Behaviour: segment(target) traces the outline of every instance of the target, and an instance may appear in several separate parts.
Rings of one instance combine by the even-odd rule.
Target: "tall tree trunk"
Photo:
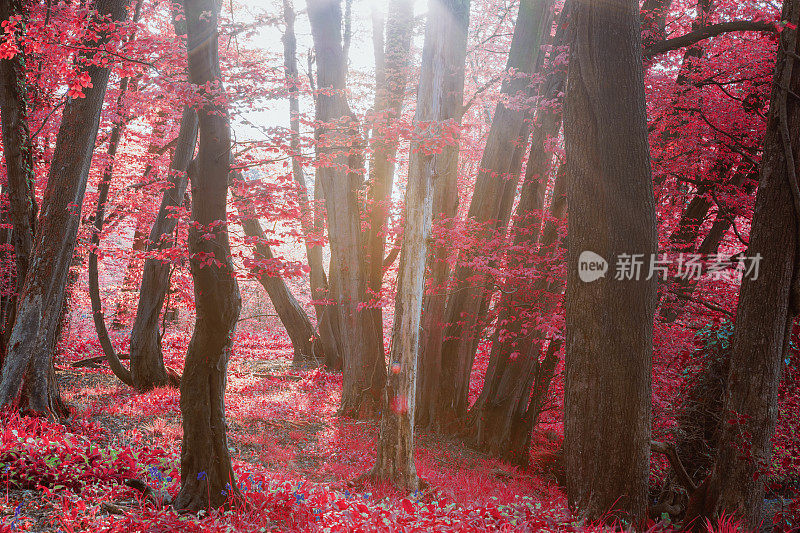
[[[141,392],[171,383],[176,384],[164,364],[159,327],[159,319],[170,284],[171,264],[157,257],[148,257],[144,264],[136,314],[130,335],[131,374],[135,388]],[[188,169],[194,153],[197,141],[198,121],[196,111],[187,106],[183,112],[176,146],[170,166],[169,178],[171,187],[164,190],[159,211],[150,233],[147,250],[150,255],[169,249],[176,244],[173,236],[178,222],[174,215],[175,210],[182,205],[188,184]]]
[[[181,487],[173,505],[177,509],[193,511],[224,505],[238,491],[228,448],[224,404],[227,367],[241,305],[241,300],[230,254],[230,246],[226,220],[229,170],[230,134],[229,120],[224,105],[215,102],[218,90],[222,90],[218,50],[218,27],[219,4],[214,0],[186,0],[185,10],[188,32],[189,81],[198,87],[218,86],[211,94],[203,91],[204,101],[199,110],[199,145],[196,176],[192,176],[192,219],[194,224],[188,236],[196,307],[196,324],[188,350],[181,385],[180,407],[183,418],[183,433],[181,456]],[[206,239],[207,233],[213,234],[213,239]]]
[[[8,214],[12,227],[10,234],[15,259],[14,290],[4,303],[5,309],[0,315],[0,366],[7,348],[7,344],[16,315],[17,298],[21,291],[30,262],[35,237],[37,209],[35,197],[35,180],[32,143],[28,123],[26,75],[26,58],[21,50],[11,58],[0,60],[0,108],[2,112],[2,130],[3,150],[6,163],[7,186],[9,202]],[[0,4],[0,20],[6,21],[15,16],[22,16],[17,29],[20,50],[25,33],[25,12],[22,0],[9,0]]]
[[[159,319],[170,285],[172,264],[157,257],[148,257],[144,263],[136,313],[130,335],[131,374],[134,387],[141,392],[157,387],[167,385],[179,386],[180,379],[176,372],[165,367],[159,329]],[[154,255],[176,245],[176,230],[178,221],[174,214],[183,204],[188,184],[188,170],[195,152],[198,134],[198,114],[192,106],[186,106],[183,111],[174,150],[170,164],[168,177],[171,187],[164,190],[158,213],[151,229],[147,243],[147,254]],[[172,19],[176,37],[180,38],[187,35],[186,19],[181,16],[186,0],[180,0],[173,5]],[[154,153],[157,149],[155,144],[151,144],[149,152]],[[163,129],[167,125],[165,120],[159,127]],[[145,177],[150,173],[146,170]]]
[[[419,139],[412,142],[410,153],[409,176],[406,194],[404,235],[400,255],[400,265],[391,354],[391,368],[384,393],[381,424],[376,463],[371,473],[374,478],[389,480],[405,490],[417,490],[420,484],[414,462],[414,423],[420,322],[423,300],[428,241],[431,230],[435,183],[440,169],[447,169],[452,162],[451,153],[436,154],[423,148],[439,137],[442,129],[457,121],[462,99],[452,98],[451,91],[463,88],[463,69],[450,70],[454,66],[463,63],[469,17],[470,0],[430,0],[422,60],[422,69],[416,105],[415,125],[419,130]],[[461,70],[462,76],[452,73]]]
[[[315,133],[318,157],[329,162],[319,168],[319,176],[325,198],[331,254],[331,263],[329,271],[330,296],[336,306],[339,337],[343,359],[343,388],[340,413],[347,417],[372,416],[376,412],[386,377],[385,356],[380,349],[378,340],[382,334],[381,325],[373,322],[372,315],[360,307],[366,298],[366,281],[358,190],[362,184],[357,172],[358,164],[358,126],[345,98],[346,64],[342,41],[340,1],[306,0],[317,60],[317,81],[320,92],[317,97],[316,119],[322,124]]]
[[[85,98],[72,99],[65,105],[42,208],[34,251],[19,299],[17,316],[12,331],[0,389],[0,406],[11,404],[17,396],[24,381],[29,410],[54,416],[57,399],[51,397],[50,369],[69,266],[75,248],[82,204],[109,74],[109,69],[89,64],[86,69],[91,78],[92,85],[84,89]],[[95,6],[100,15],[110,15],[113,21],[121,21],[126,13],[127,0],[98,0]],[[87,48],[101,47],[105,37],[101,35],[96,42],[87,42]]]
[[[469,22],[469,3],[462,8],[456,3],[443,5],[432,1],[429,5],[428,28],[441,28],[428,34],[426,29],[426,46],[430,46],[431,54],[440,49],[437,62],[424,62],[420,74],[420,87],[442,85],[440,91],[431,103],[433,109],[427,110],[436,121],[436,133],[459,125],[463,111],[464,70]],[[423,427],[430,426],[436,419],[437,392],[442,383],[440,349],[443,329],[447,281],[449,277],[449,268],[446,260],[449,251],[444,243],[433,241],[427,262],[428,290],[424,298],[421,322],[422,337],[420,341],[419,369],[416,387],[416,423]],[[443,146],[441,151],[427,163],[434,177],[433,218],[448,222],[455,216],[458,202],[457,183],[459,148],[457,142]],[[443,13],[443,9],[454,10],[453,16]]]
[[[446,308],[447,327],[441,349],[441,373],[449,378],[441,381],[433,425],[445,430],[458,429],[465,421],[472,364],[483,327],[484,318],[493,287],[493,282],[487,273],[478,271],[465,263],[466,255],[463,251],[454,275],[453,288],[449,295]],[[530,111],[523,106],[498,102],[481,161],[467,218],[476,225],[478,240],[486,243],[494,237],[505,232],[510,216],[520,174],[522,156],[531,128],[525,121]],[[530,94],[531,74],[540,69],[544,55],[541,47],[549,40],[552,22],[552,2],[548,0],[522,0],[520,6],[506,69],[515,73],[503,83],[502,94],[513,101]],[[426,357],[436,356],[434,352],[426,353]],[[518,157],[508,157],[516,152]]]
[[[327,280],[323,263],[323,247],[314,241],[320,238],[315,220],[315,213],[309,198],[307,185],[300,158],[300,114],[298,85],[300,81],[296,55],[296,38],[294,26],[295,14],[290,0],[283,0],[283,10],[286,29],[282,40],[284,49],[284,66],[289,95],[290,125],[290,146],[292,153],[292,173],[296,184],[301,214],[301,226],[305,236],[307,257],[310,271],[309,278],[312,298],[318,302],[324,299],[327,292]],[[329,324],[327,328],[318,327],[325,349],[335,350],[337,344],[334,340],[325,338],[330,332]],[[327,306],[316,303],[315,310],[318,324],[322,323]]]
[[[121,363],[112,342],[105,323],[99,286],[98,253],[105,217],[105,210],[113,174],[113,166],[115,157],[122,138],[126,121],[122,116],[123,112],[124,99],[131,79],[127,77],[120,82],[119,93],[116,104],[116,112],[120,119],[112,126],[107,153],[108,159],[102,176],[98,186],[98,199],[93,223],[94,227],[90,241],[91,245],[89,254],[88,277],[89,290],[93,320],[100,345],[113,372],[125,385],[133,385],[131,374]],[[138,11],[134,17],[134,22],[138,17]],[[137,7],[142,4],[138,2]]]
[[[766,475],[771,461],[772,445],[778,410],[778,389],[782,366],[789,342],[791,324],[800,307],[798,272],[798,245],[800,241],[800,192],[798,188],[796,163],[800,157],[800,137],[790,134],[800,129],[800,102],[787,96],[800,90],[800,67],[796,60],[800,47],[797,26],[800,22],[800,0],[787,0],[784,4],[781,19],[789,22],[780,35],[767,130],[765,138],[759,182],[747,256],[760,259],[758,275],[745,275],[741,285],[727,386],[724,401],[725,407],[715,466],[709,481],[709,495],[714,504],[710,511],[741,517],[746,527],[755,529],[761,525]]]
[[[413,2],[408,0],[391,0],[389,4],[384,38],[384,25],[374,20],[373,27],[373,38],[376,68],[376,81],[374,107],[375,121],[372,125],[371,146],[372,150],[367,191],[367,213],[370,222],[366,237],[366,253],[368,297],[379,302],[384,270],[384,258],[388,217],[399,137],[395,126],[400,117],[407,84],[407,71],[409,67],[411,41],[413,33]],[[377,305],[366,311],[373,315],[372,320],[382,331],[383,317],[381,306]],[[379,338],[381,352],[383,352],[383,334]]]
[[[633,0],[584,0],[577,2],[572,13],[575,36],[572,43],[564,115],[569,215],[567,286],[565,299],[566,329],[564,432],[564,454],[567,478],[567,493],[570,505],[589,520],[618,519],[639,524],[646,517],[650,454],[651,410],[652,331],[656,296],[656,279],[614,279],[614,264],[625,254],[642,254],[646,262],[657,250],[656,223],[648,142],[638,3]],[[584,251],[593,251],[610,262],[610,272],[604,277],[591,282],[580,281],[578,260]]]

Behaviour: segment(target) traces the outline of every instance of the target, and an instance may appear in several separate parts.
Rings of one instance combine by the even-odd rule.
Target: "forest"
[[[300,532],[800,531],[800,0],[107,0],[0,0],[0,114],[3,120],[0,190],[0,532]]]

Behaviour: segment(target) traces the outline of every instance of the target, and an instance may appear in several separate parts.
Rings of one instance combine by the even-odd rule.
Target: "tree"
[[[35,180],[33,150],[28,122],[27,84],[25,75],[26,59],[21,47],[25,32],[24,8],[22,0],[14,0],[0,4],[0,20],[11,23],[12,17],[19,17],[12,27],[19,36],[13,43],[16,50],[12,57],[0,60],[0,108],[2,112],[2,130],[3,150],[6,163],[9,204],[8,214],[12,227],[11,235],[16,267],[14,288],[16,294],[11,295],[0,315],[0,365],[2,365],[8,340],[16,315],[16,297],[21,291],[30,262],[36,230],[37,205],[34,192]]]
[[[439,21],[430,20],[429,24],[443,24],[437,33],[431,33],[430,39],[441,39],[430,44],[431,48],[441,47],[445,50],[435,63],[424,63],[420,76],[421,82],[439,84],[443,87],[432,104],[436,107],[427,111],[436,117],[438,132],[449,132],[455,142],[445,144],[439,153],[430,162],[434,178],[433,217],[448,220],[454,216],[457,206],[457,176],[459,157],[459,147],[456,134],[463,112],[464,70],[469,22],[469,4],[457,9],[458,4],[447,4],[452,11],[454,17]],[[423,305],[422,334],[419,358],[420,367],[416,394],[420,409],[416,413],[416,423],[421,426],[428,426],[438,419],[437,391],[441,383],[441,360],[438,355],[442,336],[446,294],[441,290],[448,280],[449,270],[446,259],[448,251],[444,245],[434,243],[429,254],[427,270],[432,293],[426,294]],[[438,18],[437,2],[430,2],[429,19]]]
[[[319,162],[319,180],[325,200],[331,255],[329,274],[329,298],[335,306],[338,331],[334,336],[342,343],[339,349],[343,360],[343,389],[340,412],[346,416],[367,416],[375,414],[386,377],[385,358],[378,341],[382,333],[382,325],[374,323],[373,316],[362,307],[366,297],[365,265],[361,249],[363,241],[358,190],[362,184],[363,163],[361,158],[359,125],[349,107],[346,97],[346,63],[342,32],[342,17],[340,1],[307,0],[307,5],[316,55],[318,94],[316,98],[316,118],[320,125],[315,132]]]
[[[233,189],[233,193],[239,213],[240,223],[247,237],[254,239],[253,247],[254,259],[251,269],[252,274],[257,278],[268,294],[278,316],[291,340],[294,350],[293,365],[299,367],[310,365],[318,366],[319,362],[324,360],[324,350],[312,326],[308,316],[289,288],[282,276],[280,270],[275,268],[275,258],[269,245],[267,237],[260,223],[253,207],[239,189]],[[238,186],[243,188],[244,184]]]
[[[374,121],[372,125],[371,144],[372,151],[367,188],[368,203],[366,207],[369,223],[365,240],[367,287],[370,297],[379,301],[383,282],[387,224],[399,137],[395,126],[400,116],[405,96],[413,30],[413,2],[406,0],[393,0],[388,3],[388,13],[385,28],[376,9],[373,13],[373,45],[376,65],[375,74],[375,96],[373,104]],[[375,324],[384,324],[381,306],[374,306],[367,311],[373,315],[371,319]],[[381,334],[379,338],[381,352],[383,352],[383,338]]]
[[[170,383],[177,384],[164,365],[159,324],[162,309],[170,284],[171,264],[157,257],[148,257],[144,264],[136,314],[130,336],[131,375],[134,387],[141,392]],[[169,177],[171,187],[164,190],[158,213],[149,236],[147,250],[150,254],[166,250],[175,243],[172,237],[177,225],[177,220],[174,215],[175,210],[182,205],[188,184],[188,170],[197,142],[198,120],[196,111],[188,105],[183,112],[175,150],[170,164]]]
[[[159,319],[170,284],[171,264],[157,257],[148,257],[144,263],[136,313],[130,336],[131,377],[135,388],[142,391],[169,384],[178,385],[178,375],[165,368],[163,357]],[[147,247],[148,254],[162,252],[175,244],[173,236],[177,226],[175,212],[183,203],[188,183],[188,169],[197,146],[198,126],[197,112],[190,104],[183,108],[180,126],[170,164],[168,177],[171,187],[164,190],[156,219],[150,231]],[[176,38],[186,37],[186,23],[174,7],[172,17]],[[183,6],[185,2],[177,2],[175,6]]]
[[[612,263],[630,253],[649,259],[657,251],[656,224],[647,133],[638,2],[623,0],[604,1],[586,0],[576,3],[573,13],[574,37],[571,48],[564,117],[567,174],[568,232],[567,286],[565,300],[566,328],[564,436],[567,493],[570,504],[589,520],[618,518],[639,523],[646,515],[650,452],[652,344],[653,317],[656,300],[656,278],[611,279],[614,271],[593,282],[582,282],[578,275],[579,259],[583,251],[593,251]]]
[[[230,127],[225,107],[217,99],[222,88],[218,48],[218,28],[219,4],[214,0],[186,0],[185,11],[187,25],[189,76],[191,83],[201,88],[202,101],[198,110],[199,124],[199,144],[196,175],[192,176],[192,224],[189,237],[190,260],[196,306],[196,323],[187,354],[180,390],[180,402],[184,431],[181,454],[181,488],[173,504],[175,508],[195,511],[224,504],[237,489],[227,443],[224,401],[227,366],[241,305],[241,301],[230,255],[230,247],[226,219],[230,158]]]
[[[17,314],[12,330],[0,385],[0,406],[8,405],[15,401],[24,382],[24,394],[29,410],[53,417],[63,414],[56,383],[51,379],[51,361],[63,304],[68,271],[75,247],[82,205],[102,107],[109,76],[108,55],[99,49],[113,49],[112,35],[107,31],[92,31],[86,43],[87,52],[81,53],[80,60],[91,83],[83,88],[82,97],[73,96],[65,105],[38,224],[34,250],[19,298]],[[94,23],[103,24],[109,20],[115,22],[123,20],[128,2],[124,0],[98,0],[91,14]]]
[[[405,208],[405,226],[400,257],[400,266],[390,362],[391,367],[384,393],[376,463],[371,473],[374,478],[389,480],[405,490],[418,490],[420,483],[414,463],[414,420],[421,312],[423,300],[428,241],[431,229],[434,189],[440,155],[426,148],[426,143],[433,142],[457,115],[460,103],[448,96],[454,82],[463,88],[463,79],[451,78],[447,84],[440,78],[463,53],[469,16],[469,0],[432,0],[429,5],[414,127],[420,130],[419,139],[412,144]],[[449,162],[449,154],[443,154],[445,161]]]
[[[476,225],[479,242],[504,232],[509,220],[521,169],[522,158],[530,132],[527,107],[516,102],[530,93],[531,75],[540,69],[544,55],[541,47],[549,40],[552,23],[552,3],[548,0],[525,0],[520,3],[519,11],[506,69],[512,73],[504,82],[501,91],[508,100],[497,104],[480,165],[467,217],[469,223]],[[493,286],[489,277],[471,267],[466,259],[467,251],[463,249],[453,277],[453,287],[449,294],[446,307],[447,328],[440,349],[425,351],[425,358],[441,358],[441,375],[449,378],[440,381],[431,424],[444,430],[460,428],[465,421],[470,376],[484,317]]]
[[[778,387],[794,318],[800,310],[800,294],[798,282],[798,247],[800,243],[800,192],[798,188],[796,162],[800,156],[800,138],[790,135],[800,127],[800,103],[788,96],[800,90],[800,69],[795,61],[800,49],[797,26],[800,22],[800,1],[788,0],[784,3],[781,19],[788,22],[780,35],[766,136],[764,140],[759,184],[747,252],[751,267],[760,269],[744,275],[737,307],[735,327],[716,462],[709,480],[706,510],[718,516],[722,512],[740,517],[749,529],[761,527],[766,472],[770,464],[777,415]]]

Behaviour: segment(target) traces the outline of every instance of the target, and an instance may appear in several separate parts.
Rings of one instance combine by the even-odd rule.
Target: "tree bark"
[[[540,70],[544,55],[541,47],[549,40],[552,22],[552,2],[548,0],[523,0],[520,5],[507,65],[507,71],[513,71],[514,75],[503,83],[502,93],[510,101],[497,104],[481,162],[467,218],[470,223],[475,224],[479,242],[487,243],[493,238],[504,233],[508,224],[520,174],[522,157],[531,128],[524,120],[531,115],[525,104],[520,105],[518,100],[530,94],[531,74]],[[484,323],[485,315],[494,286],[490,276],[470,266],[467,252],[461,251],[454,276],[453,288],[449,294],[446,309],[447,326],[441,348],[441,374],[449,377],[440,383],[433,425],[445,431],[459,430],[465,422],[472,365]],[[426,357],[435,356],[435,352],[426,352]],[[516,152],[518,157],[508,157]]]
[[[173,504],[176,509],[194,511],[224,505],[238,491],[228,448],[224,404],[227,366],[242,302],[230,255],[230,246],[226,220],[230,148],[230,127],[226,108],[214,99],[222,89],[218,50],[218,28],[219,6],[215,0],[186,0],[185,15],[187,21],[189,74],[190,82],[198,87],[219,86],[212,92],[201,92],[204,99],[199,110],[199,145],[196,176],[192,176],[192,227],[189,234],[190,263],[194,286],[196,310],[196,324],[188,350],[181,385],[180,407],[183,418],[183,433],[181,456],[181,487]]]
[[[28,124],[26,74],[26,58],[21,50],[13,58],[0,60],[0,108],[2,112],[2,130],[3,148],[6,165],[7,186],[9,203],[8,208],[9,221],[12,226],[10,243],[13,247],[16,268],[13,279],[13,290],[4,303],[4,309],[0,316],[0,365],[2,365],[12,327],[16,316],[17,298],[21,291],[31,258],[36,229],[37,207],[35,197],[35,179],[32,143]],[[0,20],[5,21],[20,14],[23,18],[19,23],[20,38],[18,39],[20,48],[25,31],[25,12],[22,0],[10,0],[0,5]]]
[[[721,512],[739,517],[747,528],[756,529],[761,525],[766,475],[771,460],[772,444],[778,410],[778,389],[782,366],[789,343],[791,325],[798,310],[798,254],[800,215],[800,193],[797,180],[796,162],[800,156],[800,137],[790,135],[800,127],[800,103],[787,94],[800,92],[800,68],[795,59],[800,50],[797,27],[800,22],[800,1],[788,0],[784,4],[781,19],[789,22],[781,33],[773,84],[769,117],[762,158],[759,183],[747,255],[752,258],[760,255],[760,266],[757,278],[745,275],[741,285],[720,436],[717,448],[717,460],[709,482],[709,495],[714,504],[711,509],[718,517]]]
[[[416,424],[421,427],[434,427],[439,422],[438,391],[442,383],[441,348],[445,323],[445,307],[447,300],[447,288],[450,272],[447,258],[451,249],[442,240],[434,238],[431,244],[427,265],[427,286],[423,304],[418,377],[416,387]],[[459,126],[463,110],[464,70],[469,22],[469,5],[447,4],[447,9],[456,11],[451,15],[435,2],[431,2],[429,7],[430,45],[432,50],[442,50],[438,63],[423,63],[420,75],[420,85],[429,86],[439,84],[444,86],[434,103],[437,108],[428,112],[435,111],[437,134],[447,127]],[[458,201],[457,180],[458,176],[459,146],[455,143],[445,145],[429,162],[434,178],[433,216],[439,226],[450,227],[457,211]]]
[[[657,251],[656,223],[648,142],[638,3],[632,0],[584,0],[577,2],[572,14],[575,36],[572,43],[564,115],[569,215],[567,284],[565,301],[566,327],[564,442],[567,493],[570,506],[589,520],[622,520],[639,526],[646,517],[650,453],[652,345],[653,316],[656,302],[656,279],[613,279],[615,262],[624,254],[643,254],[646,261]],[[578,275],[579,257],[583,251],[593,251],[610,262],[610,272],[604,277],[591,282],[582,282]]]
[[[325,161],[319,169],[319,178],[325,198],[331,255],[329,274],[329,298],[334,302],[343,363],[343,388],[340,412],[343,416],[360,417],[375,415],[386,377],[385,356],[380,349],[381,325],[373,322],[371,314],[365,311],[362,305],[366,300],[366,281],[358,190],[361,186],[361,178],[358,173],[360,136],[358,126],[345,98],[346,61],[342,44],[341,7],[340,1],[306,0],[317,60],[317,81],[320,92],[317,96],[316,120],[322,124],[315,133],[318,159]]]
[[[65,105],[41,212],[34,251],[19,299],[17,316],[12,331],[0,386],[0,407],[14,402],[24,381],[28,406],[31,411],[56,417],[55,406],[59,399],[51,397],[50,367],[56,340],[56,333],[64,300],[64,292],[70,261],[74,252],[82,205],[103,102],[109,75],[108,69],[90,65],[86,69],[91,78],[92,86],[84,89],[85,98],[69,100]],[[127,0],[97,0],[96,9],[100,16],[109,15],[113,21],[121,21],[126,13]],[[90,49],[101,45],[104,39],[102,34],[97,42],[86,43]]]
[[[179,386],[179,376],[173,371],[166,368],[164,363],[159,328],[159,319],[169,289],[172,264],[157,257],[148,257],[144,263],[136,313],[130,335],[131,374],[135,388],[140,391],[146,391],[156,387],[168,385]],[[169,169],[170,188],[164,190],[158,214],[149,235],[146,253],[153,255],[163,252],[176,244],[174,235],[178,220],[173,214],[183,203],[188,183],[188,170],[195,152],[198,134],[198,117],[194,108],[186,106],[183,111],[175,147]],[[186,21],[173,8],[173,24],[176,37],[186,36]],[[183,6],[186,2],[180,1],[175,6]]]
[[[407,84],[407,71],[409,67],[411,41],[413,33],[413,2],[406,0],[391,0],[389,4],[384,36],[384,25],[373,19],[373,36],[376,70],[376,83],[373,110],[375,117],[372,127],[371,142],[372,153],[367,190],[367,214],[369,222],[366,238],[366,258],[369,296],[376,304],[367,311],[373,315],[372,320],[375,324],[383,325],[383,313],[379,304],[384,270],[383,266],[386,243],[387,226],[399,136],[395,126],[400,117]],[[384,351],[382,334],[379,339],[380,351]]]
[[[244,196],[234,187],[232,191],[239,214],[239,220],[246,236],[257,240],[253,243],[254,261],[251,271],[267,292],[278,316],[291,340],[294,351],[292,364],[297,367],[318,366],[324,359],[324,349],[316,334],[308,316],[287,285],[280,272],[271,271],[268,264],[276,261],[268,242],[267,237],[252,206]],[[267,265],[259,266],[258,262],[267,263]]]
[[[285,75],[289,93],[290,125],[290,146],[292,153],[292,173],[296,184],[301,215],[301,226],[305,236],[307,257],[310,271],[309,278],[312,297],[315,302],[321,302],[327,293],[328,285],[323,263],[323,247],[315,241],[321,238],[315,219],[316,207],[311,204],[305,177],[300,160],[300,114],[298,85],[300,81],[296,55],[296,38],[294,26],[295,14],[290,0],[283,0],[283,10],[286,29],[283,38]],[[326,327],[322,326],[328,306],[316,303],[315,310],[321,343],[326,350],[336,351],[338,342],[327,337],[332,333],[329,322]],[[336,360],[335,356],[331,353],[330,360]],[[325,359],[328,360],[327,353],[323,353]]]

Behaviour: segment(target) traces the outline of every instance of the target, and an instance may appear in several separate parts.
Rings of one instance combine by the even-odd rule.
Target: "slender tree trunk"
[[[400,117],[407,84],[407,72],[410,61],[410,49],[413,30],[413,2],[406,0],[391,0],[389,4],[384,38],[384,25],[374,20],[373,27],[373,39],[376,62],[376,81],[374,107],[375,121],[372,125],[371,145],[372,153],[367,191],[367,214],[370,219],[366,237],[366,256],[369,298],[380,302],[384,269],[384,258],[388,217],[399,137],[395,126]],[[383,316],[381,307],[377,305],[367,311],[372,314],[372,321],[382,330]],[[384,352],[382,333],[379,337],[380,351]]]
[[[82,203],[110,70],[92,65],[86,68],[91,78],[92,86],[84,89],[85,98],[69,100],[65,105],[41,213],[34,251],[19,299],[17,316],[12,331],[9,350],[3,366],[3,375],[0,384],[0,406],[14,402],[24,381],[28,406],[31,411],[56,416],[55,405],[59,399],[51,397],[50,368],[56,340],[56,333],[64,301],[64,291],[70,262],[75,248]],[[102,15],[110,15],[113,21],[121,21],[126,13],[127,0],[97,0],[96,9]],[[89,48],[102,45],[102,35],[97,42],[86,43]]]
[[[196,324],[188,350],[181,385],[180,405],[183,418],[183,432],[181,459],[181,487],[173,505],[177,509],[193,511],[224,505],[238,491],[228,448],[224,404],[227,367],[241,305],[241,301],[230,255],[230,246],[227,227],[227,206],[230,146],[230,127],[226,108],[214,101],[218,93],[204,93],[205,100],[199,110],[199,148],[197,158],[197,175],[192,177],[192,217],[194,224],[189,233],[189,245],[196,306]],[[189,81],[196,86],[221,85],[218,49],[218,24],[219,6],[215,0],[186,0],[185,10],[188,32]],[[205,233],[212,233],[215,237],[207,239]]]
[[[290,131],[290,146],[292,153],[292,173],[296,184],[301,214],[301,224],[306,240],[306,248],[310,271],[309,275],[312,297],[316,302],[324,299],[327,292],[327,281],[323,263],[322,246],[313,241],[319,239],[314,218],[315,214],[309,198],[307,185],[300,158],[300,114],[298,85],[300,81],[296,55],[296,38],[294,26],[295,14],[290,0],[283,0],[283,10],[286,29],[283,37],[285,78],[289,88]],[[322,321],[327,306],[316,304],[315,309],[318,324]],[[326,346],[335,349],[336,343],[329,340],[322,343]]]
[[[290,290],[279,271],[275,271],[270,264],[276,261],[269,245],[267,237],[249,200],[233,186],[232,192],[239,215],[239,220],[246,236],[256,239],[253,248],[255,261],[250,270],[267,292],[277,314],[289,336],[294,350],[293,365],[299,367],[312,365],[317,367],[324,359],[324,350],[306,312]]]
[[[464,424],[467,409],[470,375],[486,312],[493,288],[493,282],[490,276],[471,267],[465,262],[467,254],[462,251],[446,307],[447,327],[441,349],[441,373],[449,378],[441,381],[437,403],[437,415],[432,423],[444,430],[457,430]],[[499,102],[496,107],[494,116],[480,165],[473,195],[467,217],[475,225],[479,240],[486,243],[493,238],[504,233],[508,224],[520,174],[522,156],[531,129],[524,119],[530,115],[526,107]],[[530,94],[531,74],[540,70],[544,54],[541,46],[549,40],[552,22],[552,2],[548,0],[522,0],[520,7],[506,69],[516,73],[503,84],[502,93],[512,101]],[[518,157],[508,157],[516,152]],[[435,355],[427,352],[426,357]]]
[[[35,180],[32,143],[28,124],[26,74],[26,62],[23,52],[18,52],[13,58],[0,60],[0,108],[2,112],[2,130],[3,148],[6,165],[7,186],[9,202],[8,214],[11,225],[10,238],[15,259],[15,271],[13,281],[13,291],[4,302],[4,309],[0,316],[0,364],[2,364],[12,326],[16,316],[17,298],[21,291],[30,262],[35,237],[37,209],[35,197]],[[20,47],[25,34],[25,12],[22,0],[10,0],[0,5],[0,20],[5,21],[20,14],[22,18],[18,25]]]
[[[307,5],[317,59],[317,82],[321,93],[317,97],[317,120],[323,124],[315,133],[318,157],[331,161],[318,169],[324,194],[331,252],[331,265],[329,271],[330,296],[336,306],[338,331],[343,359],[343,390],[340,410],[342,415],[357,417],[374,415],[379,404],[381,392],[386,379],[385,356],[379,348],[379,338],[383,330],[361,306],[366,297],[366,281],[358,190],[362,183],[354,169],[360,168],[358,144],[359,140],[358,126],[345,98],[346,64],[342,41],[340,1],[307,0]]]
[[[615,264],[625,254],[642,254],[646,263],[657,250],[656,223],[648,142],[638,3],[633,0],[584,0],[576,3],[572,13],[575,36],[572,43],[564,115],[566,153],[569,240],[566,298],[566,346],[564,428],[564,453],[569,504],[589,520],[625,520],[639,525],[646,517],[650,456],[652,346],[653,315],[656,301],[656,278],[614,279]],[[607,276],[591,282],[582,282],[578,274],[580,255],[591,250],[610,262]]]
[[[788,0],[784,3],[781,19],[789,22],[780,35],[767,130],[765,138],[759,183],[747,255],[760,258],[758,277],[752,272],[743,278],[738,304],[729,375],[724,400],[725,407],[715,466],[709,481],[709,499],[715,504],[708,508],[718,516],[721,512],[741,518],[747,528],[756,529],[761,525],[765,482],[771,461],[772,443],[778,412],[778,389],[783,362],[788,348],[791,325],[798,310],[798,245],[800,241],[800,195],[797,178],[796,163],[800,157],[800,138],[795,134],[800,126],[800,103],[788,93],[800,91],[800,64],[795,60],[800,49],[797,26],[800,22],[800,1]]]
[[[112,126],[107,153],[108,160],[102,176],[98,186],[98,196],[91,239],[91,246],[89,254],[88,279],[90,299],[93,319],[99,342],[111,369],[120,380],[127,385],[133,385],[131,374],[121,363],[114,347],[107,329],[103,315],[99,284],[98,259],[98,251],[105,218],[105,210],[113,174],[113,163],[124,132],[125,119],[122,118]],[[123,112],[124,99],[131,79],[126,77],[120,82],[119,95],[116,104],[116,113],[121,116]],[[134,22],[138,17],[138,13],[134,16]]]

